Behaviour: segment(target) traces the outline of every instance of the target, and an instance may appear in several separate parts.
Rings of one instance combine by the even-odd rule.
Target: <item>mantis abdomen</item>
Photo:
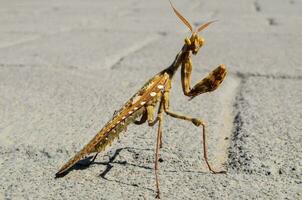
[[[129,116],[122,121],[118,119],[120,118],[124,118],[118,114],[111,121],[106,124],[102,130],[100,130],[98,134],[87,144],[73,157],[63,166],[61,168],[57,173],[57,175],[61,174],[65,172],[74,165],[85,156],[95,152],[100,152],[104,151],[107,147],[111,145],[114,140],[115,139],[119,137],[120,133],[126,129],[128,125],[132,123],[140,116],[141,116],[145,109],[144,107],[140,107],[142,108],[138,109]],[[116,121],[116,123],[112,122]]]
[[[102,152],[108,146],[112,143],[114,139],[118,137],[121,132],[126,129],[129,124],[135,122],[137,118],[143,114],[146,110],[145,105],[150,102],[153,101],[157,102],[158,98],[158,93],[161,93],[161,89],[165,85],[168,78],[168,74],[162,74],[160,73],[152,78],[128,101],[126,103],[113,117],[102,129],[89,143],[85,145],[81,151],[80,151],[72,158],[58,171],[56,175],[59,175],[65,172],[85,156],[95,152]],[[157,87],[161,85],[162,87]]]

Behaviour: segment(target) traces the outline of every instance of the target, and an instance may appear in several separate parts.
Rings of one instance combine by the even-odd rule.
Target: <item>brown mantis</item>
[[[96,153],[91,162],[93,162],[99,152],[102,152],[107,146],[111,145],[112,141],[131,123],[138,124],[138,125],[147,122],[149,126],[153,126],[158,123],[158,128],[156,144],[155,159],[156,197],[160,197],[158,170],[159,154],[159,150],[162,146],[162,127],[163,113],[175,118],[190,121],[196,126],[202,128],[202,135],[204,158],[209,170],[214,173],[222,173],[223,171],[218,172],[214,170],[208,162],[206,142],[205,123],[200,119],[178,114],[170,110],[169,103],[169,95],[171,88],[171,82],[174,75],[181,65],[181,80],[183,92],[186,96],[193,98],[200,94],[213,91],[219,86],[224,79],[227,72],[224,65],[220,65],[215,69],[206,77],[200,81],[191,89],[191,79],[192,67],[191,54],[196,55],[204,43],[204,39],[197,34],[208,27],[213,21],[208,22],[202,25],[193,31],[192,27],[188,21],[178,12],[172,4],[171,5],[175,13],[190,30],[192,34],[190,38],[186,38],[182,48],[171,65],[154,76],[135,94],[125,104],[88,144],[72,158],[58,171],[56,175],[59,176],[65,173],[80,160],[84,157],[92,153]],[[157,117],[154,117],[155,108],[158,105]]]

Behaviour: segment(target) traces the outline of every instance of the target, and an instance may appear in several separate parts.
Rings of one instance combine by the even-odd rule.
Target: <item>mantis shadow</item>
[[[107,174],[111,171],[114,166],[114,164],[117,164],[125,166],[131,166],[149,170],[153,170],[153,168],[148,166],[135,164],[127,162],[126,160],[122,161],[116,161],[116,159],[123,150],[127,150],[131,153],[135,153],[135,150],[146,151],[153,151],[153,149],[144,149],[132,147],[126,147],[122,148],[117,148],[113,155],[104,155],[109,157],[109,160],[105,162],[100,162],[94,161],[94,160],[96,156],[90,156],[85,158],[81,160],[68,170],[60,175],[56,175],[55,179],[56,178],[60,178],[66,176],[70,171],[75,170],[84,170],[91,166],[92,165],[102,165],[106,166],[105,170],[104,170],[98,175],[102,178],[108,181],[113,181],[127,185],[134,186],[138,186],[133,184],[123,183],[122,182],[115,180],[111,180],[106,177]],[[201,174],[206,174],[205,172],[188,170],[182,170],[182,172],[192,173]],[[178,170],[162,170],[165,172],[170,172],[175,173],[173,172],[178,172]],[[162,158],[159,162],[163,162]]]
[[[92,165],[96,164],[99,165],[104,165],[107,167],[106,168],[99,176],[103,178],[104,179],[108,180],[105,176],[107,175],[106,174],[110,172],[113,167],[112,163],[113,164],[117,164],[124,165],[124,166],[129,165],[141,168],[148,169],[153,169],[150,167],[137,165],[129,163],[126,162],[128,161],[115,161],[117,157],[121,152],[123,150],[127,150],[130,152],[134,152],[130,150],[153,150],[151,149],[142,149],[130,147],[126,147],[124,148],[120,148],[116,150],[112,156],[107,155],[109,158],[110,159],[106,162],[95,162],[96,155],[94,156],[89,156],[83,159],[78,162],[72,167],[65,172],[61,174],[56,174],[55,178],[61,178],[67,175],[70,171],[75,170],[84,170],[91,166]]]
[[[126,161],[115,161],[117,157],[123,149],[124,150],[128,150],[130,152],[134,152],[130,150],[153,150],[151,149],[143,149],[130,147],[126,147],[124,148],[120,148],[116,150],[112,156],[109,156],[109,161],[105,162],[93,162],[93,164],[104,165],[106,165],[106,168],[99,176],[103,178],[104,179],[109,180],[105,177],[106,175],[106,174],[110,172],[113,167],[112,163],[113,164],[117,164],[125,166],[132,166],[141,168],[145,169],[152,170],[153,168],[146,166],[138,165],[130,163],[129,163]]]
[[[94,161],[93,160],[94,156],[91,156],[87,157],[83,159],[78,162],[73,166],[65,172],[64,172],[60,174],[57,174],[56,173],[55,178],[61,178],[67,175],[70,171],[75,170],[82,170],[86,169],[92,164],[93,164]]]

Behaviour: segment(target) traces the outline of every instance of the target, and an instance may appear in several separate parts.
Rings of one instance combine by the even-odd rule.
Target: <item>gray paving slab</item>
[[[0,189],[0,199],[155,199],[154,156],[156,127],[130,125],[127,131],[88,168],[78,167],[62,178],[55,179],[54,175],[60,166],[92,138],[122,105],[152,76],[170,64],[183,44],[183,39],[189,34],[185,26],[181,24],[172,11],[167,0],[142,1],[130,0],[94,1],[61,1],[55,0],[46,2],[32,0],[28,1],[1,1],[0,14]],[[171,95],[171,110],[202,118],[207,124],[209,159],[215,169],[227,169],[227,174],[214,175],[207,170],[202,154],[200,130],[189,123],[164,116],[164,145],[161,151],[160,175],[162,199],[302,199],[302,156],[301,120],[302,100],[301,33],[302,17],[300,13],[302,5],[298,0],[198,1],[175,1],[174,5],[196,26],[213,19],[219,20],[201,34],[206,40],[206,44],[193,59],[194,67],[192,77],[193,85],[219,64],[225,63],[229,71],[227,78],[217,91],[199,96],[190,102],[182,93],[180,76],[176,74]]]
[[[144,34],[132,32],[131,33],[122,35],[117,32],[113,33],[102,30],[77,30],[79,31],[74,31],[55,34],[18,44],[13,45],[5,48],[0,49],[2,57],[2,65],[11,66],[21,64],[35,66],[48,66],[59,67],[64,66],[77,68],[81,70],[87,70],[87,68],[99,70],[105,69],[116,63],[119,59],[135,50],[140,48],[155,39],[158,35],[150,34],[147,38]]]
[[[218,27],[213,25],[212,29],[203,34],[206,42],[204,46],[200,51],[198,55],[193,57],[194,61],[194,67],[200,74],[200,70],[204,68],[210,70],[222,63],[224,63],[232,73],[244,73],[257,75],[274,76],[288,76],[301,77],[302,71],[301,65],[299,63],[301,58],[302,52],[301,48],[302,42],[301,38],[283,33],[276,34],[266,33],[250,33],[246,32],[242,33],[224,34],[220,32]],[[182,37],[186,37],[186,34],[171,35],[173,34],[160,38],[152,44],[144,47],[138,52],[125,58],[120,64],[132,69],[134,68],[143,70],[142,66],[151,66],[147,69],[153,70],[154,67],[168,66],[173,60],[173,55],[180,50],[183,41]],[[155,49],[161,49],[167,53],[163,54]],[[137,60],[141,57],[144,57],[144,60]]]
[[[92,0],[88,2],[83,2],[78,0],[66,1],[63,2],[55,0],[44,2],[34,0],[23,2],[14,0],[9,2],[2,1],[2,16],[0,20],[2,25],[0,29],[3,32],[14,32],[31,33],[48,34],[90,27],[100,27],[107,23],[108,25],[111,20],[122,16],[128,13],[129,8],[133,0],[129,0],[121,2],[115,0],[111,1],[100,1]]]
[[[234,133],[231,144],[229,158],[229,164],[230,168],[240,173],[262,176],[266,176],[270,180],[268,184],[276,188],[271,190],[271,194],[277,193],[271,197],[279,199],[283,198],[292,199],[300,199],[302,194],[301,185],[302,166],[301,159],[301,149],[302,145],[301,130],[301,80],[293,79],[254,77],[242,79],[241,87],[238,92],[237,100],[235,106],[236,109]],[[282,190],[287,192],[277,195],[278,182],[282,183]]]
[[[234,162],[231,166],[239,170],[247,170],[246,173],[263,173],[269,175],[286,175],[296,178],[297,183],[301,183],[302,168],[301,157],[302,138],[301,135],[301,95],[302,91],[301,86],[301,80],[292,79],[264,78],[253,77],[251,78],[243,79],[242,87],[239,92],[235,106],[237,111],[235,122],[236,131],[234,137],[235,141],[233,145],[235,151],[234,154],[230,154],[232,163]],[[243,169],[240,165],[245,165]],[[239,164],[239,168],[235,167]]]

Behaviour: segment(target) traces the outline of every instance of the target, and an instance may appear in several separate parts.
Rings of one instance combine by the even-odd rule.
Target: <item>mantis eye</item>
[[[199,37],[199,40],[198,38],[200,46],[202,46],[204,44],[205,40],[203,38]]]

